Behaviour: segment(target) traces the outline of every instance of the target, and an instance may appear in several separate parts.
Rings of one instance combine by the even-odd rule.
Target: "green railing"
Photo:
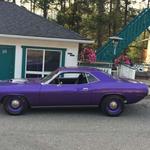
[[[123,38],[123,40],[121,41],[119,41],[116,52],[116,57],[118,57],[128,46],[133,41],[144,31],[150,26],[150,9],[146,8],[148,9],[145,9],[137,16],[124,27],[117,35],[119,37]],[[97,49],[97,61],[106,62],[113,62],[114,55],[113,54],[114,46],[112,42],[112,40],[108,40],[108,42],[101,47],[102,48]]]

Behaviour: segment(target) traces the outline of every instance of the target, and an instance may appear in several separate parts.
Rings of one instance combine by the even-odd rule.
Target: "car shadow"
[[[27,114],[30,115],[48,115],[46,114],[53,116],[78,116],[82,117],[86,116],[99,117],[109,117],[107,116],[101,112],[100,108],[96,107],[95,108],[87,107],[74,108],[76,107],[67,108],[63,107],[64,108],[60,108],[54,107],[56,108],[42,108],[30,109]],[[120,117],[127,118],[137,118],[141,117],[142,118],[146,118],[150,117],[150,105],[149,105],[146,103],[136,103],[138,104],[127,105],[125,106],[124,111],[120,116]]]
[[[50,108],[37,108],[31,109],[28,111],[28,115],[36,114],[36,115],[41,114],[45,115],[43,114],[58,115],[80,115],[78,114],[83,115],[103,115],[98,107],[94,108],[88,107],[84,108],[86,107],[77,107],[79,108],[71,107],[68,108],[64,107],[60,107],[62,108],[57,107],[54,107]]]

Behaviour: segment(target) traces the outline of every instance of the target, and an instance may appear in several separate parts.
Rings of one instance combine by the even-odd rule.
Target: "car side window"
[[[97,78],[92,75],[88,73],[86,73],[86,77],[89,84],[90,83],[97,82],[99,80]]]
[[[87,79],[85,73],[77,72],[67,72],[59,74],[56,78],[51,81],[50,84],[82,84],[87,83]]]
[[[75,84],[83,84],[88,83],[87,80],[85,73],[80,73],[80,74],[75,82]]]

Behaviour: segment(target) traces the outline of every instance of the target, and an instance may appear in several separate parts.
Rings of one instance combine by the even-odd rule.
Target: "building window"
[[[36,77],[38,78],[43,77],[56,69],[61,66],[61,51],[53,50],[49,51],[51,50],[35,49],[28,48],[27,50],[26,57],[26,70],[25,72],[26,78],[36,78]]]
[[[53,51],[45,51],[45,57],[44,70],[47,71],[53,71],[60,66],[60,52],[56,51],[55,52]]]
[[[42,65],[43,61],[43,51],[41,50],[37,51],[39,50],[28,50],[27,53],[27,71],[42,71],[42,69],[43,63]]]

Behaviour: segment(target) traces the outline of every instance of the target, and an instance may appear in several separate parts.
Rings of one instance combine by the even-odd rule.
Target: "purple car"
[[[64,106],[62,107],[69,106],[99,106],[102,112],[110,116],[117,116],[122,113],[124,108],[124,104],[130,104],[135,103],[139,101],[145,97],[148,93],[148,88],[145,84],[132,80],[122,79],[118,79],[111,76],[94,68],[84,67],[79,67],[77,68],[60,68],[50,74],[44,78],[40,80],[34,80],[24,79],[20,80],[0,81],[0,101],[3,105],[6,112],[12,115],[18,115],[24,112],[27,108],[56,106],[57,107]]]

